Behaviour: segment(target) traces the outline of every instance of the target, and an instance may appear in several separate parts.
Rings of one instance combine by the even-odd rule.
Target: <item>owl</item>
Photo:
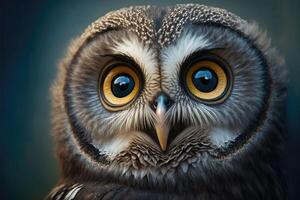
[[[282,114],[284,104],[286,83],[286,72],[283,59],[271,45],[267,35],[259,29],[255,23],[249,23],[238,16],[223,9],[193,4],[185,4],[168,7],[140,6],[126,8],[111,12],[95,21],[71,44],[67,54],[60,64],[58,76],[52,88],[53,98],[53,132],[57,156],[60,162],[61,178],[45,199],[165,199],[236,200],[255,199],[274,200],[287,198],[280,168],[279,155],[283,139]]]

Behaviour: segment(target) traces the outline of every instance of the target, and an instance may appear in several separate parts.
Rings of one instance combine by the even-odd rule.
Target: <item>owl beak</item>
[[[165,151],[167,146],[168,137],[169,133],[169,127],[165,122],[165,116],[166,110],[164,106],[158,105],[156,112],[156,114],[158,118],[158,120],[155,126],[157,137],[158,139],[162,150]]]
[[[166,95],[162,93],[163,94],[158,95],[156,99],[154,104],[155,106],[155,112],[157,116],[157,121],[155,125],[156,132],[159,143],[162,150],[165,151],[167,147],[168,137],[170,129],[169,125],[166,122],[165,117],[166,119],[165,114],[167,110],[170,106],[170,99]]]

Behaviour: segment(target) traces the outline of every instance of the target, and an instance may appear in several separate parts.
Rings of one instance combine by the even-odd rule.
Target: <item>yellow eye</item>
[[[100,91],[100,95],[102,96],[105,103],[109,105],[109,107],[121,107],[131,102],[137,96],[139,92],[141,87],[141,83],[140,78],[137,73],[137,72],[132,69],[132,68],[125,65],[117,65],[112,68],[107,72],[103,78],[103,79],[102,83],[100,87],[102,91]]]
[[[186,84],[187,88],[191,94],[201,100],[209,102],[214,102],[220,100],[225,97],[227,93],[230,86],[230,81],[228,75],[224,70],[218,63],[208,60],[201,60],[190,66],[186,74]]]

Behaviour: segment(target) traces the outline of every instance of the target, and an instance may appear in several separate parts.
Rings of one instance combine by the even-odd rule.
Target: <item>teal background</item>
[[[250,21],[257,21],[262,28],[267,30],[272,39],[272,44],[285,56],[287,65],[289,69],[289,80],[286,124],[286,146],[282,156],[290,199],[299,199],[300,158],[299,154],[300,148],[300,71],[299,60],[300,44],[300,3],[296,0],[281,1],[277,0],[262,0],[242,1],[238,0],[222,1],[211,0],[207,1],[119,1],[112,0],[108,1],[69,1],[65,0],[57,1],[16,1],[1,0],[0,10],[1,20],[0,33],[1,39],[0,64],[0,86],[1,108],[0,129],[1,133],[0,140],[0,156],[1,168],[0,199],[42,199],[58,180],[59,170],[53,151],[53,143],[50,133],[50,97],[49,88],[56,75],[57,69],[57,62],[62,58],[71,39],[80,34],[87,25],[107,12],[126,6],[147,4],[164,5],[189,2],[206,4],[227,9]]]

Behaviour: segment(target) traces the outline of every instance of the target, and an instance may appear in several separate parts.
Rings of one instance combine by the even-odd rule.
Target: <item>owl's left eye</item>
[[[232,76],[229,68],[225,62],[220,58],[216,56],[212,55],[204,55],[196,58],[192,60],[191,64],[187,65],[185,74],[183,73],[185,78],[183,80],[186,89],[191,96],[205,103],[217,103],[224,99],[229,94],[231,87],[232,80]]]
[[[105,104],[112,109],[121,107],[128,104],[134,100],[137,96],[141,88],[141,82],[140,77],[137,71],[136,71],[131,67],[121,64],[109,68],[109,69],[104,75],[103,79],[100,83],[100,95],[104,101]]]

